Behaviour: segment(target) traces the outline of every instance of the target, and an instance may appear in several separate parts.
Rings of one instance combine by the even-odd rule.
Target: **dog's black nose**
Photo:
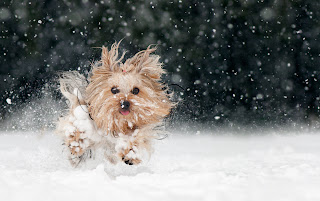
[[[128,101],[123,101],[121,104],[121,108],[124,110],[128,110],[130,106],[130,102]]]

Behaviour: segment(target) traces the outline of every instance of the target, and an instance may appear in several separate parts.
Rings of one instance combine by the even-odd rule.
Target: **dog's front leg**
[[[137,129],[133,134],[129,136],[127,135],[120,135],[118,139],[117,143],[115,147],[118,157],[125,163],[129,165],[136,165],[142,162],[142,158],[146,158],[143,156],[147,153],[149,157],[152,150],[151,145],[151,137],[146,135],[145,135]]]
[[[73,166],[76,166],[82,161],[89,155],[90,157],[91,153],[90,148],[91,143],[90,139],[87,138],[87,135],[85,131],[80,131],[79,129],[75,128],[75,130],[67,135],[65,139],[65,143],[69,150],[69,156],[68,156],[70,161]]]
[[[79,105],[71,111],[69,115],[61,119],[60,120],[60,130],[62,130],[65,136],[65,144],[69,150],[69,159],[72,165],[76,166],[88,156],[91,157],[91,148],[94,143],[95,128],[94,123],[90,118],[85,105]]]
[[[118,157],[125,163],[129,165],[136,165],[140,163],[141,161],[139,154],[139,150],[140,151],[137,144],[131,139],[127,138],[121,138],[118,140],[118,144],[116,145],[116,149]]]

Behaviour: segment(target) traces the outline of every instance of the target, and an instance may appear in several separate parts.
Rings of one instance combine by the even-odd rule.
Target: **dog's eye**
[[[115,88],[117,87],[112,87],[114,88],[111,88],[111,92],[114,94],[115,94],[119,93],[119,89]]]
[[[132,90],[132,94],[137,95],[139,92],[139,88],[135,88]]]

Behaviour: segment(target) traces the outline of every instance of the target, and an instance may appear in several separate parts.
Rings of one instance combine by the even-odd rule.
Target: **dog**
[[[165,74],[162,63],[159,62],[160,57],[154,54],[156,48],[150,46],[145,50],[138,52],[137,54],[123,62],[125,52],[119,57],[119,43],[113,44],[110,50],[106,47],[102,47],[102,51],[101,60],[92,64],[92,69],[87,78],[76,71],[65,72],[60,75],[60,92],[68,99],[69,107],[69,112],[59,119],[56,131],[63,136],[64,143],[69,153],[69,159],[72,165],[76,166],[90,156],[98,147],[104,150],[106,158],[111,162],[115,164],[121,161],[129,165],[136,165],[142,162],[142,158],[147,154],[150,159],[150,155],[153,151],[152,142],[158,135],[161,129],[157,129],[163,125],[164,120],[170,113],[175,104],[171,99],[172,93],[168,91],[168,86],[161,81],[161,76]]]

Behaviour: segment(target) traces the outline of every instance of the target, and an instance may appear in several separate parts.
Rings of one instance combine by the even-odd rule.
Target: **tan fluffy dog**
[[[110,50],[102,46],[102,57],[100,61],[93,64],[91,74],[87,81],[85,77],[74,71],[63,73],[60,80],[60,89],[64,96],[69,100],[70,106],[70,112],[59,120],[57,131],[65,138],[65,143],[70,151],[70,160],[73,165],[77,165],[97,148],[100,147],[104,149],[107,157],[111,162],[115,163],[121,160],[127,164],[131,165],[140,163],[142,158],[142,152],[146,152],[150,154],[152,150],[151,142],[155,137],[158,131],[157,128],[169,113],[174,104],[170,100],[165,86],[161,81],[161,75],[165,73],[159,60],[159,56],[152,54],[156,49],[149,46],[146,50],[139,52],[133,57],[122,62],[124,54],[119,58],[118,50],[119,44],[114,43]]]

